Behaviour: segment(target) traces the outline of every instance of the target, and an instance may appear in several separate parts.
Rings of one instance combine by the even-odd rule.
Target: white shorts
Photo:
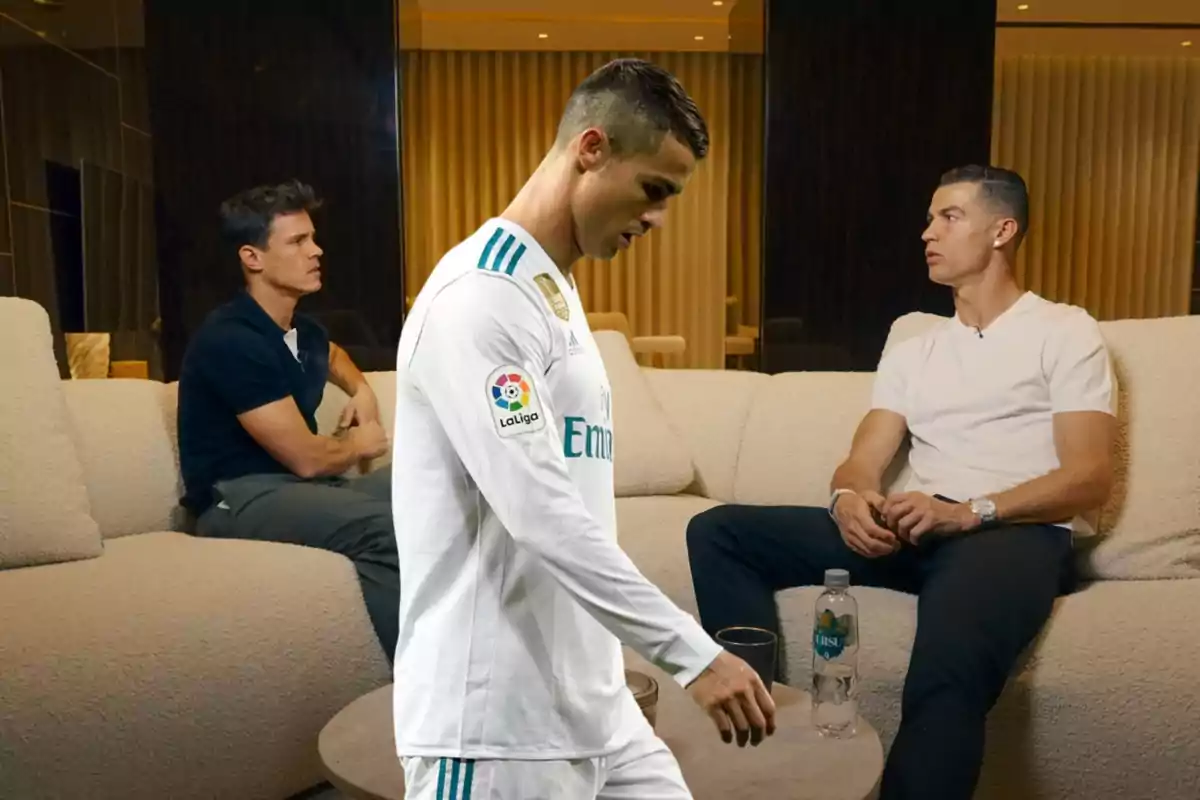
[[[405,800],[692,800],[675,757],[647,724],[625,748],[604,757],[564,761],[521,761],[410,757],[400,759],[405,773]]]

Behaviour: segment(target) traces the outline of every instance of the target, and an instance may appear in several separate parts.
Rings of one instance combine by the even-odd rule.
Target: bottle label
[[[816,654],[825,659],[832,659],[841,655],[847,645],[852,643],[852,625],[853,619],[851,615],[836,616],[828,609],[818,615],[814,627],[813,647]]]

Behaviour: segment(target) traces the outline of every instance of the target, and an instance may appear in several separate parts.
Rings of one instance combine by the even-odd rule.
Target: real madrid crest
[[[570,311],[566,300],[553,277],[545,273],[536,275],[533,279],[544,296],[556,316],[565,321],[569,321]]]

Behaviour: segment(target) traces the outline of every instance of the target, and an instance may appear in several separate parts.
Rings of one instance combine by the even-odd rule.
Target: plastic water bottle
[[[841,569],[830,569],[825,572],[825,590],[818,598],[815,605],[813,643],[813,724],[824,735],[840,739],[854,736],[858,716],[857,696],[858,609],[856,600],[848,593],[849,573]]]

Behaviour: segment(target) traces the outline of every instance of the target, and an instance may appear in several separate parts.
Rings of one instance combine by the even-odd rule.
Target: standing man
[[[247,287],[235,299],[212,312],[193,336],[183,359],[179,384],[178,435],[185,494],[182,503],[196,518],[196,530],[200,535],[285,542],[342,553],[354,562],[370,619],[389,662],[395,654],[399,600],[399,581],[387,469],[353,480],[342,477],[350,468],[388,452],[388,440],[380,421],[376,397],[360,371],[314,319],[295,310],[300,298],[321,289],[320,256],[310,212],[320,205],[309,186],[294,181],[246,190],[221,204],[222,234],[240,262]],[[334,436],[318,436],[315,415],[328,379],[350,396]]]
[[[930,279],[953,289],[957,316],[891,349],[878,366],[872,408],[855,433],[848,458],[833,475],[829,508],[724,506],[696,516],[686,534],[700,617],[708,631],[736,623],[780,630],[774,593],[795,586],[820,585],[826,568],[847,568],[856,583],[918,594],[918,625],[902,700],[902,722],[883,775],[883,800],[970,800],[984,753],[985,717],[1001,693],[1014,662],[1047,621],[1055,596],[1073,585],[1072,538],[1094,532],[1081,515],[1102,505],[1110,492],[1115,431],[1112,371],[1097,322],[1080,308],[1053,303],[1019,289],[1012,274],[1018,247],[1029,223],[1025,181],[1009,170],[971,166],[945,173],[933,197],[924,241]],[[906,438],[910,441],[912,477],[904,492],[882,497],[882,476]]]
[[[410,799],[472,798],[591,800],[595,798],[689,798],[677,762],[645,721],[624,682],[621,640],[673,675],[711,715],[726,741],[755,742],[773,731],[773,703],[755,672],[720,646],[641,575],[617,544],[613,474],[612,396],[571,275],[571,266],[584,255],[608,260],[663,221],[668,199],[681,191],[708,146],[707,128],[694,103],[672,75],[642,60],[612,61],[583,81],[568,101],[554,146],[508,208],[444,256],[420,293],[402,332],[397,373],[397,451],[392,482],[402,569],[401,641],[395,668],[396,741]]]

